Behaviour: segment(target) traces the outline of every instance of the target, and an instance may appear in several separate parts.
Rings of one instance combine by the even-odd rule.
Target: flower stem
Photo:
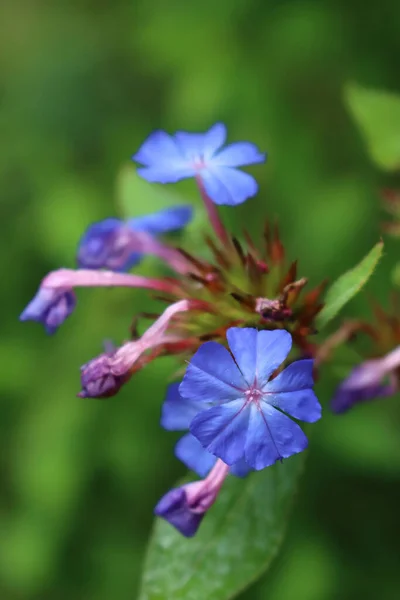
[[[196,177],[196,181],[203,201],[209,218],[212,226],[217,236],[222,243],[226,244],[230,242],[230,238],[228,233],[222,221],[219,216],[217,208],[213,201],[209,197],[206,192],[204,186],[200,177]]]
[[[140,252],[158,257],[171,267],[174,271],[180,274],[186,274],[194,269],[193,265],[176,249],[161,242],[154,237],[144,232],[135,232],[134,237],[136,246],[133,249]]]
[[[59,269],[48,274],[42,282],[42,286],[48,288],[63,288],[70,289],[76,287],[126,287],[147,289],[174,294],[177,288],[172,281],[167,281],[130,274],[118,273],[111,271],[102,270],[80,269],[76,270],[70,269]]]
[[[155,322],[151,325],[139,339],[126,343],[118,349],[114,356],[114,361],[112,370],[114,374],[118,375],[126,372],[132,367],[145,351],[157,347],[161,345],[180,341],[180,337],[176,335],[166,333],[171,321],[176,314],[192,310],[207,310],[209,305],[204,302],[196,300],[185,299],[168,306]]]

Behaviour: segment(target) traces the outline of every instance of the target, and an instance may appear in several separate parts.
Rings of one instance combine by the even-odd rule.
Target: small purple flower
[[[207,511],[214,503],[217,498],[220,489],[229,471],[229,467],[221,461],[219,459],[213,468],[205,479],[201,481],[193,482],[171,490],[159,501],[155,508],[155,514],[165,519],[186,537],[191,537],[195,535],[201,522]]]
[[[309,442],[299,426],[283,413],[306,422],[316,422],[321,416],[321,407],[313,391],[313,361],[309,359],[295,361],[273,379],[269,379],[286,358],[291,350],[292,337],[286,330],[261,331],[251,328],[231,328],[226,332],[231,353],[220,344],[208,341],[200,347],[190,362],[179,390],[182,397],[198,403],[198,414],[191,420],[190,431],[200,442],[205,449],[231,466],[244,459],[248,466],[256,470],[260,470],[305,449]]]
[[[195,177],[208,196],[215,204],[224,205],[238,205],[257,193],[258,185],[253,177],[236,168],[266,161],[266,153],[261,153],[255,145],[249,142],[236,142],[221,149],[225,142],[227,134],[225,124],[217,123],[204,134],[178,131],[174,135],[170,135],[163,131],[156,131],[151,134],[132,158],[143,166],[136,171],[149,182],[168,183],[173,183],[185,178]]]
[[[374,359],[366,361],[352,370],[349,376],[339,385],[331,402],[332,411],[338,414],[343,413],[350,409],[353,405],[378,398],[391,396],[398,390],[398,378],[395,372],[400,366],[400,346],[380,359]]]
[[[69,289],[40,287],[38,291],[34,297],[24,310],[20,316],[21,321],[33,320],[43,324],[48,334],[53,334],[58,328],[73,311],[76,304],[76,298],[74,292]]]
[[[161,424],[164,429],[172,431],[188,431],[191,422],[198,413],[199,409],[198,402],[183,398],[179,393],[179,383],[173,383],[168,388],[166,398],[162,407]],[[217,457],[203,448],[201,444],[191,433],[186,433],[177,443],[175,447],[175,456],[190,469],[197,473],[201,477],[205,477],[213,467],[217,461]],[[245,477],[251,469],[243,459],[230,467],[230,473],[239,477]],[[213,406],[210,402],[208,406]]]
[[[192,207],[184,205],[169,208],[147,215],[130,219],[126,221],[114,218],[109,218],[91,225],[86,231],[79,242],[77,259],[79,267],[83,268],[98,269],[105,268],[115,271],[126,271],[140,262],[144,255],[140,250],[142,243],[140,232],[156,236],[183,228],[192,219],[193,213]]]

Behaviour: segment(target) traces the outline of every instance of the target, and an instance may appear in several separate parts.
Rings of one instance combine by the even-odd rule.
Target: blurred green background
[[[315,282],[327,276],[332,279],[357,262],[379,238],[379,186],[397,182],[378,173],[369,160],[360,137],[343,105],[343,85],[351,80],[369,86],[400,90],[398,60],[400,49],[400,4],[394,0],[381,0],[378,6],[358,0],[281,1],[263,0],[204,0],[200,3],[171,0],[79,0],[75,1],[11,0],[0,8],[1,249],[0,260],[2,278],[0,465],[0,600],[134,600],[155,502],[185,470],[172,455],[175,436],[158,428],[160,406],[172,364],[168,359],[152,365],[135,377],[116,398],[104,401],[78,399],[80,365],[100,352],[103,339],[124,340],[133,314],[149,307],[145,294],[123,290],[79,290],[78,310],[51,339],[38,324],[20,324],[17,318],[46,272],[59,266],[73,266],[77,240],[89,222],[119,213],[115,190],[116,174],[154,128],[204,130],[220,119],[228,123],[230,140],[250,139],[269,151],[268,166],[254,168],[261,185],[260,195],[239,208],[222,210],[231,228],[244,223],[255,232],[264,216],[278,216],[290,257],[299,259],[301,275]],[[308,463],[281,555],[267,575],[240,598],[271,600],[395,599],[399,597],[400,414],[399,397],[359,407],[344,417],[333,417],[326,408],[324,418],[314,429]],[[368,290],[386,304],[391,270],[399,256],[399,245],[388,239],[385,257]],[[145,192],[132,200],[132,213],[140,214],[156,208]],[[337,381],[329,374],[319,384],[319,396],[326,406]],[[346,311],[350,315],[368,311],[365,297],[354,300]],[[177,188],[201,210],[192,182]],[[139,269],[145,273],[162,272],[156,263],[148,259]]]

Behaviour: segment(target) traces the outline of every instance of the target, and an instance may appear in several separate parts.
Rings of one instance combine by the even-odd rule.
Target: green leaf
[[[158,519],[150,543],[144,570],[140,600],[196,600],[200,599],[215,600],[226,600],[234,597],[262,574],[270,565],[282,542],[290,508],[304,460],[304,453],[242,479],[230,476],[225,483],[215,504],[206,516],[196,536],[190,539],[183,538],[169,523]]]
[[[384,91],[364,88],[358,85],[352,84],[345,89],[345,97],[348,107],[360,129],[365,140],[372,160],[381,168],[385,170],[396,170],[400,168],[400,95]]]
[[[382,255],[383,249],[383,242],[379,241],[357,266],[345,273],[335,281],[329,289],[326,295],[324,307],[317,317],[317,328],[320,330],[328,324],[338,313],[361,289],[366,283],[375,269]]]

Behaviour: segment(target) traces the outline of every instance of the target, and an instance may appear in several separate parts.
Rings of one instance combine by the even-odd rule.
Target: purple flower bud
[[[77,396],[83,398],[106,398],[115,395],[123,384],[129,379],[130,374],[118,375],[113,374],[112,370],[113,360],[113,354],[103,354],[82,366],[81,371],[81,376],[82,390]]]
[[[229,471],[229,467],[219,459],[209,474],[204,480],[187,484],[179,488],[172,489],[160,500],[155,508],[155,514],[165,519],[186,537],[193,537],[197,531],[207,511],[216,500],[220,489]]]
[[[58,328],[73,311],[76,304],[76,298],[74,292],[71,290],[60,288],[58,289],[54,288],[40,287],[37,293],[19,317],[21,321],[33,320],[42,323],[45,327],[48,334],[53,334]]]
[[[76,298],[73,291],[73,287],[126,287],[150,289],[173,294],[176,290],[173,282],[133,275],[116,273],[112,271],[97,271],[90,269],[73,270],[69,269],[59,269],[48,274],[42,281],[38,291],[33,299],[28,305],[20,316],[20,321],[35,320],[44,324],[48,333],[54,333],[57,329],[72,312],[76,304]]]
[[[196,511],[196,507],[191,507],[188,501],[185,486],[180,488],[172,489],[160,500],[155,509],[156,515],[165,519],[186,537],[193,537],[197,531],[203,518],[206,513]]]
[[[170,254],[162,245],[155,242],[154,236],[181,229],[192,219],[193,211],[190,206],[183,205],[167,208],[154,213],[135,218],[125,221],[114,218],[109,218],[93,224],[86,230],[79,243],[77,260],[79,267],[93,269],[107,268],[113,271],[126,271],[140,262],[144,255],[153,253],[157,255]]]
[[[98,269],[105,268],[115,271],[122,271],[126,270],[140,260],[141,253],[132,253],[131,246],[133,233],[124,222],[114,218],[110,218],[94,224],[89,227],[81,239],[78,250],[77,262],[80,268]]]
[[[337,389],[331,403],[332,411],[336,413],[343,413],[350,409],[353,405],[381,397],[391,396],[397,391],[398,383],[395,372],[400,365],[400,346],[382,358],[378,359],[368,360],[353,369],[349,376],[343,381]]]

